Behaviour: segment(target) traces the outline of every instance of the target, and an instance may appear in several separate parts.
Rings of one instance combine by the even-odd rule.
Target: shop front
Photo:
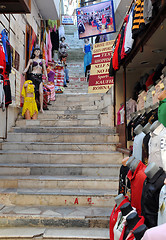
[[[129,53],[125,56],[117,70],[115,72],[115,79],[114,90],[115,94],[114,99],[114,125],[116,126],[120,139],[120,149],[129,149],[133,145],[134,133],[134,127],[136,127],[132,121],[137,119],[138,116],[146,115],[150,116],[153,112],[157,110],[159,102],[157,94],[163,90],[165,85],[164,77],[162,71],[166,63],[165,58],[166,47],[165,43],[166,31],[166,5],[165,1],[161,1],[156,14],[147,24],[145,29],[137,35],[133,42],[132,48]],[[119,34],[123,35],[125,30],[126,23],[125,20]],[[128,12],[128,16],[130,16],[133,6],[132,4]],[[144,127],[148,121],[148,119],[142,123]],[[116,46],[118,41],[118,37],[114,46],[116,52]]]
[[[45,19],[43,15],[39,8],[44,1],[40,1],[39,7],[36,1],[24,0],[20,0],[18,1],[0,1],[0,32],[2,35],[2,40],[1,45],[3,45],[2,50],[9,55],[8,59],[5,57],[5,62],[10,66],[5,77],[8,83],[5,88],[7,89],[5,101],[3,98],[6,106],[5,109],[2,109],[2,97],[1,99],[2,94],[0,92],[0,120],[1,124],[0,131],[0,139],[3,139],[7,137],[7,133],[14,124],[20,110],[20,106],[22,106],[22,99],[20,99],[22,86],[25,79],[22,73],[25,68],[30,57],[33,49],[36,44],[41,45],[43,34],[41,26],[42,22],[42,19]],[[57,9],[54,1],[51,2],[54,3],[54,7],[49,6],[45,12],[46,13],[45,18],[53,17],[53,12],[55,16],[59,10],[58,0],[57,3]],[[4,48],[4,39],[7,39],[7,43],[5,40],[5,47],[6,45],[11,52],[7,52]],[[52,10],[50,13],[52,15],[49,15],[49,9]],[[7,93],[8,94],[10,101],[8,101]],[[1,88],[2,91],[3,85],[2,83]],[[46,26],[43,28],[46,29]]]

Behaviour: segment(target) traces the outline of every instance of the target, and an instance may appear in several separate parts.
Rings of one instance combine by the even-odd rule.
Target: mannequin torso
[[[144,224],[142,225],[136,229],[133,233],[135,237],[135,240],[141,240],[143,236],[147,229],[146,225]]]
[[[125,198],[123,194],[119,194],[118,196],[114,198],[117,205],[118,207],[119,205]]]
[[[153,162],[151,162],[147,167],[145,170],[145,172],[146,176],[150,179],[159,171],[159,167]]]

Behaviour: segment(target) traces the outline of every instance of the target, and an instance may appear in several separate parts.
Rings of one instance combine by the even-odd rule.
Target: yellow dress
[[[24,103],[22,111],[22,116],[24,116],[24,114],[25,114],[27,110],[29,110],[31,118],[35,113],[38,113],[38,110],[37,105],[35,100],[34,85],[32,85],[32,81],[30,80],[26,80],[28,81],[25,81],[23,86],[22,93],[21,93],[24,98]],[[26,93],[33,93],[33,97],[28,97],[27,98]],[[26,91],[24,85],[27,84],[29,85],[27,86]]]

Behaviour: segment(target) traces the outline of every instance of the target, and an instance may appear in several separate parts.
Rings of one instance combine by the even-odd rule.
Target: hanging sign
[[[62,15],[62,24],[65,25],[74,25],[74,16],[70,16]]]
[[[109,77],[109,69],[111,56],[112,50],[112,46],[114,41],[109,41],[105,42],[99,43],[93,45],[93,50],[91,67],[90,74],[89,82],[88,93],[104,93],[108,91],[112,86],[114,83],[114,79],[113,77]]]

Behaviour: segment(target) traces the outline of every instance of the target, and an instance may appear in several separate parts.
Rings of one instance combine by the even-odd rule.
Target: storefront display
[[[145,223],[148,228],[154,227],[157,226],[157,220],[159,205],[159,197],[160,191],[164,184],[164,181],[166,177],[166,175],[165,171],[161,168],[159,168],[154,162],[150,164],[149,164],[146,170],[145,171],[145,175],[146,173],[147,177],[144,184],[143,189],[141,203],[142,210],[142,214],[145,218]]]

